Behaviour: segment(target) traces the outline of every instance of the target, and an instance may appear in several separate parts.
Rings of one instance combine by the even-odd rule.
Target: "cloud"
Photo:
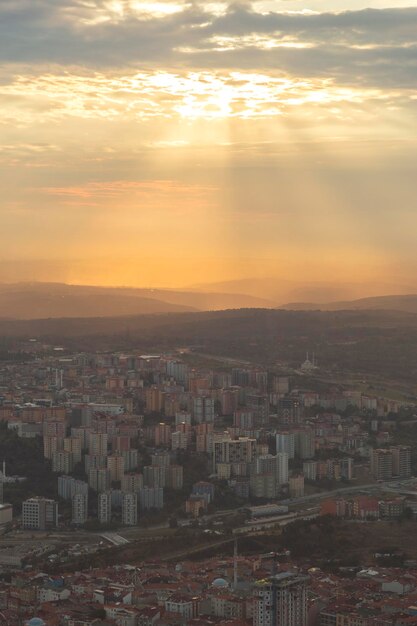
[[[93,0],[86,2],[79,0],[5,0],[0,6],[0,62],[15,63],[74,65],[96,68],[129,66],[133,68],[152,69],[163,67],[196,69],[201,68],[258,70],[267,68],[283,74],[331,77],[340,82],[363,84],[371,86],[397,86],[414,89],[417,73],[417,8],[350,11],[334,13],[266,13],[254,10],[250,3],[142,2],[131,0]]]
[[[122,202],[125,212],[138,208],[148,211],[164,211],[180,213],[199,212],[205,209],[215,206],[214,196],[216,189],[209,185],[186,184],[175,180],[152,180],[140,181],[118,180],[104,182],[100,181],[89,182],[83,185],[58,187],[49,187],[33,189],[35,193],[45,194],[59,200],[64,206],[85,207],[108,207],[112,211]]]

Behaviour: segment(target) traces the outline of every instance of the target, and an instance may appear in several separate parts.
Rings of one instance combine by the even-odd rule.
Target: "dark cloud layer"
[[[77,0],[3,0],[0,6],[0,63],[79,65],[89,67],[155,67],[190,68],[271,70],[299,75],[332,77],[339,82],[380,87],[415,88],[417,76],[417,8],[353,11],[312,15],[275,13],[263,14],[254,12],[248,4],[232,5],[224,16],[208,15],[198,3],[189,4],[183,11],[162,18],[144,19],[127,8],[124,17],[117,20],[93,24],[94,17],[100,17],[105,6],[97,1],[95,11]],[[265,50],[256,41],[263,37],[309,44],[310,48],[277,47]],[[228,41],[227,49],[220,44],[225,37]]]

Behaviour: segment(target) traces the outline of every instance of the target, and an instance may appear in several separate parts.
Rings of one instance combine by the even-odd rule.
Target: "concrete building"
[[[409,478],[411,475],[411,447],[407,446],[391,446],[392,458],[392,471],[394,476],[402,478]]]
[[[306,459],[310,459],[314,458],[315,452],[315,436],[313,430],[309,429],[305,429],[296,432],[295,437],[295,455],[302,460]]]
[[[371,472],[373,476],[376,480],[388,480],[392,478],[393,474],[393,455],[391,450],[385,449],[373,449],[371,453]]]
[[[183,450],[187,449],[189,442],[189,437],[188,433],[179,431],[176,431],[172,433],[172,445],[171,443],[172,450]]]
[[[261,455],[256,458],[254,464],[254,469],[256,474],[266,474],[270,473],[275,475],[277,484],[278,485],[286,484],[288,481],[288,454],[281,452],[275,455]]]
[[[247,410],[252,413],[255,424],[259,426],[267,423],[269,416],[269,396],[266,394],[249,394],[246,399]]]
[[[138,493],[141,488],[143,488],[143,475],[137,473],[135,474],[127,474],[123,476],[121,483],[121,488],[122,492],[127,493]]]
[[[277,497],[278,487],[276,475],[275,473],[259,473],[250,476],[250,495],[255,498],[260,498],[273,499]]]
[[[138,465],[139,454],[137,449],[130,449],[118,451],[115,453],[123,457],[124,461],[124,471],[131,471],[136,469]]]
[[[129,526],[133,526],[137,525],[138,517],[138,498],[136,493],[124,493],[122,503],[122,524]]]
[[[99,493],[98,498],[98,519],[101,524],[108,524],[111,522],[112,510],[112,499],[110,490],[105,492]]]
[[[89,434],[89,438],[88,449],[90,455],[107,456],[108,448],[108,433],[96,433],[94,432]]]
[[[104,492],[110,489],[111,484],[111,480],[110,471],[106,468],[91,468],[88,475],[88,483],[91,488],[95,491],[99,493]]]
[[[176,382],[184,384],[188,381],[188,366],[184,363],[177,361],[168,361],[166,365],[166,372],[168,376],[174,378]]]
[[[72,499],[72,523],[78,525],[83,525],[87,521],[88,515],[88,495],[81,493],[75,493]]]
[[[305,461],[303,464],[303,473],[305,477],[305,479],[313,481],[317,480],[317,462],[315,461]]]
[[[223,438],[219,441],[213,441],[213,467],[214,471],[217,471],[217,464],[224,464],[239,463],[241,462],[249,464],[254,460],[256,451],[256,439],[245,437],[241,437],[235,440]]]
[[[24,529],[43,530],[56,528],[58,524],[58,504],[54,500],[41,497],[33,497],[23,502],[22,509],[22,526]]]
[[[84,460],[85,473],[89,476],[90,469],[97,468],[107,468],[107,456],[101,455],[85,455]]]
[[[73,437],[68,437],[63,439],[63,447],[64,451],[73,454],[73,460],[74,464],[81,462],[82,458],[82,443],[80,439]]]
[[[171,465],[168,469],[167,480],[167,484],[166,486],[174,490],[178,490],[182,489],[183,485],[183,466],[179,465]]]
[[[113,454],[107,458],[107,469],[109,470],[110,476],[111,481],[121,481],[124,474],[125,464],[124,457],[120,455]]]
[[[71,427],[71,437],[77,438],[81,440],[81,446],[83,451],[88,450],[89,444],[89,438],[92,431],[91,427],[81,426],[77,427]]]
[[[169,447],[171,444],[171,436],[172,430],[170,425],[161,422],[155,427],[154,438],[156,446],[162,446]]]
[[[50,435],[43,436],[44,457],[48,459],[52,459],[54,453],[63,449],[63,438],[58,437],[55,435],[50,436]]]
[[[153,488],[145,487],[139,490],[139,506],[141,511],[155,508],[156,509],[163,509],[163,488]]]
[[[290,477],[289,480],[289,494],[291,498],[299,498],[304,496],[304,474],[297,474]]]
[[[169,466],[171,462],[171,454],[167,451],[160,451],[151,455],[151,462],[152,466],[156,466],[169,467]]]
[[[215,405],[214,398],[207,396],[197,396],[193,398],[193,415],[195,422],[199,424],[204,422],[211,423],[214,421],[215,413]]]
[[[72,500],[73,495],[76,493],[81,493],[88,494],[89,485],[85,482],[74,478],[71,476],[64,475],[58,477],[58,495],[62,498],[66,500]]]
[[[281,433],[277,433],[276,438],[276,453],[284,453],[288,454],[289,459],[295,459],[295,432],[283,432]]]
[[[143,469],[143,483],[145,487],[153,488],[158,487],[164,487],[166,486],[168,470],[165,466],[145,466]]]
[[[307,577],[302,576],[289,572],[285,572],[256,582],[254,594],[255,596],[254,617],[253,622],[254,626],[307,626]]]
[[[74,457],[71,452],[63,451],[57,451],[52,453],[52,471],[55,473],[69,474],[73,471],[74,467]]]

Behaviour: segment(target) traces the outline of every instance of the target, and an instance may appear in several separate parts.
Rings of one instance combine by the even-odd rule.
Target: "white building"
[[[23,502],[22,509],[22,526],[24,529],[43,530],[57,527],[58,523],[58,505],[56,501],[40,497],[33,497]]]
[[[112,508],[112,499],[110,490],[102,493],[99,493],[98,498],[98,519],[101,524],[107,524],[111,522]]]
[[[138,517],[138,499],[136,493],[124,493],[122,503],[122,522],[124,525],[133,526],[137,525]]]
[[[287,432],[282,433],[277,433],[276,438],[276,453],[287,453],[289,459],[293,459],[295,456],[295,433]]]
[[[73,495],[72,504],[72,523],[79,525],[85,524],[87,520],[88,516],[88,496],[83,493],[77,493]]]

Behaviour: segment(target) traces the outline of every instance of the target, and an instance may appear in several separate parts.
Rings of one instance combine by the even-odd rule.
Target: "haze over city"
[[[0,0],[0,626],[417,626],[417,66],[417,0]]]

